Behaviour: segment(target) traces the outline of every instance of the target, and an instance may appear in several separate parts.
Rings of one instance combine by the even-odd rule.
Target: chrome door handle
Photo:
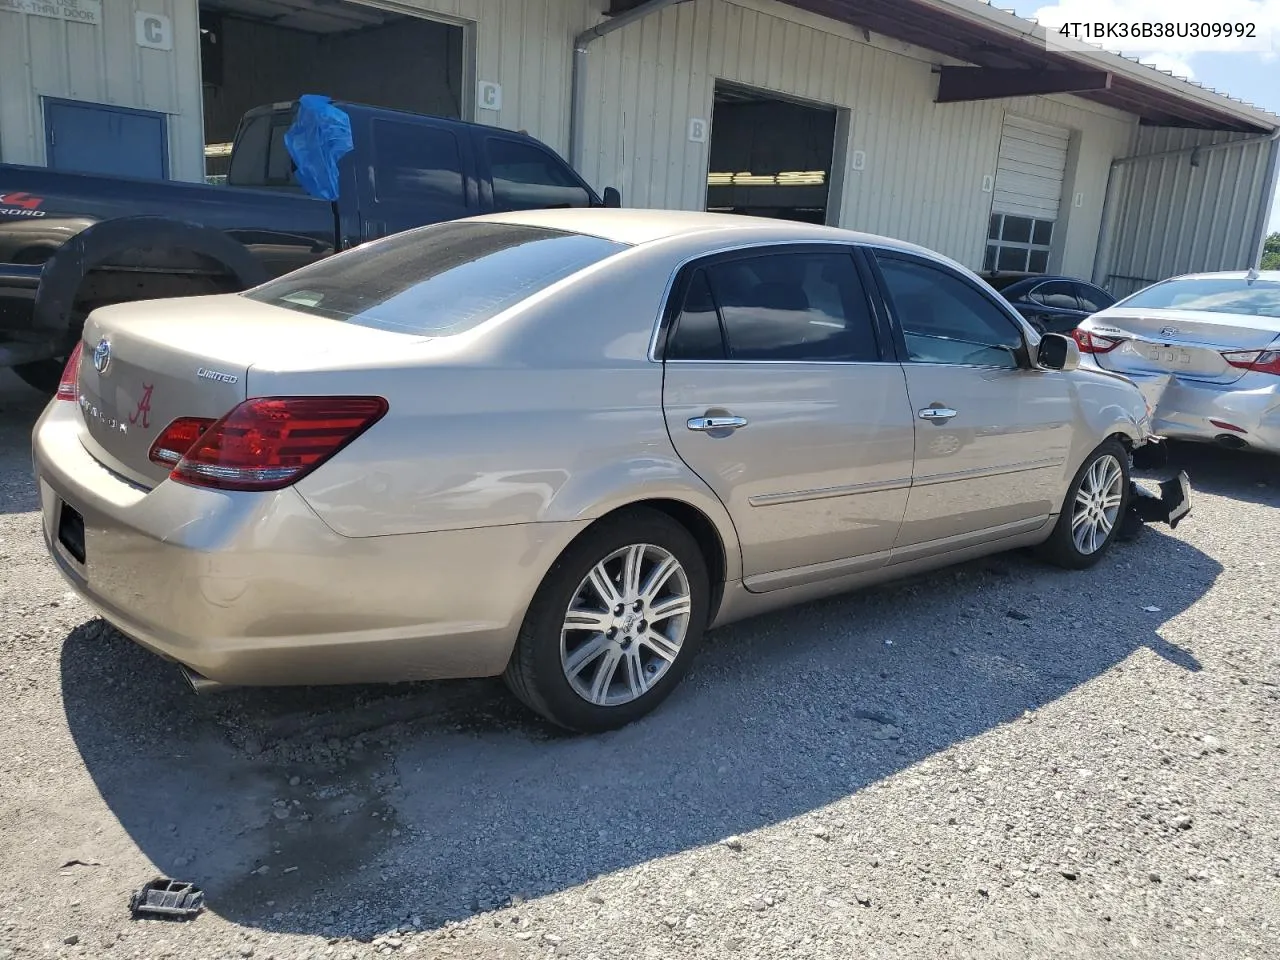
[[[937,422],[943,422],[951,419],[957,416],[957,411],[953,409],[942,407],[927,407],[918,411],[919,418],[926,420]]]
[[[705,416],[688,419],[687,426],[689,430],[703,432],[726,429],[732,430],[747,426],[748,422],[745,418],[737,416]]]

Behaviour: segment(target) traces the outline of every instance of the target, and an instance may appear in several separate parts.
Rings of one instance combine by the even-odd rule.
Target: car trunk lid
[[[170,466],[150,460],[151,447],[169,425],[181,417],[217,421],[246,399],[250,367],[257,363],[304,362],[309,354],[331,354],[353,350],[352,340],[369,341],[370,331],[263,304],[234,295],[127,303],[98,309],[86,321],[77,395],[85,423],[84,445],[107,468],[149,489],[170,473]]]
[[[1215,313],[1197,311],[1112,308],[1095,315],[1085,323],[1089,334],[1117,342],[1113,348],[1095,351],[1094,358],[1101,368],[1121,373],[1165,373],[1196,380],[1229,383],[1244,375],[1243,370],[1228,363],[1222,354],[1229,352],[1264,349],[1280,336],[1280,319],[1257,316]]]

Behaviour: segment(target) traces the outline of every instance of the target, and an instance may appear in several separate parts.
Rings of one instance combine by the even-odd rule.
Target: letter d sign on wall
[[[135,13],[136,43],[142,47],[168,51],[172,49],[172,29],[170,19],[164,15],[139,11]]]

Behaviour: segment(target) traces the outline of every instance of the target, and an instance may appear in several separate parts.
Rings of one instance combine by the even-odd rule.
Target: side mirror
[[[606,208],[621,208],[621,196],[620,191],[616,188],[611,186],[605,188],[603,192],[603,206]]]
[[[1050,333],[1043,335],[1036,349],[1036,364],[1042,368],[1067,372],[1077,369],[1080,363],[1080,349],[1074,339],[1060,334]]]

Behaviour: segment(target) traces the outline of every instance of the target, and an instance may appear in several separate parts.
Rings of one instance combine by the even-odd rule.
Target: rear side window
[[[457,138],[451,130],[433,126],[378,119],[372,122],[374,196],[380,201],[395,200],[428,201],[459,206],[465,205],[462,166]]]
[[[1074,292],[1074,284],[1066,281],[1050,281],[1037,286],[1031,295],[1030,299],[1047,307],[1054,308],[1076,310],[1080,308]]]
[[[675,331],[666,353],[667,359],[683,359],[696,360],[725,359],[725,349],[718,313],[705,270],[699,269],[692,276],[686,292],[682,309],[677,321]]]
[[[866,296],[850,254],[843,251],[823,252],[773,253],[718,262],[703,269],[710,295],[718,309],[730,360],[874,362],[880,360]],[[698,328],[708,332],[697,339],[706,351],[715,349],[705,309],[698,313]],[[677,328],[677,349],[691,349]],[[690,292],[698,296],[701,288],[695,283]],[[685,359],[716,359],[711,354]]]
[[[1108,294],[1099,288],[1086,284],[1076,284],[1076,292],[1082,309],[1091,313],[1100,311],[1114,304],[1115,300]]]
[[[485,142],[492,184],[494,205],[499,210],[513,210],[589,206],[590,198],[586,190],[574,179],[561,161],[545,150],[532,144],[499,137],[490,137]]]
[[[627,245],[579,234],[516,224],[448,222],[402,233],[317,262],[244,293],[250,299],[335,320],[420,336],[444,336],[466,331],[564,278],[627,249]]]

